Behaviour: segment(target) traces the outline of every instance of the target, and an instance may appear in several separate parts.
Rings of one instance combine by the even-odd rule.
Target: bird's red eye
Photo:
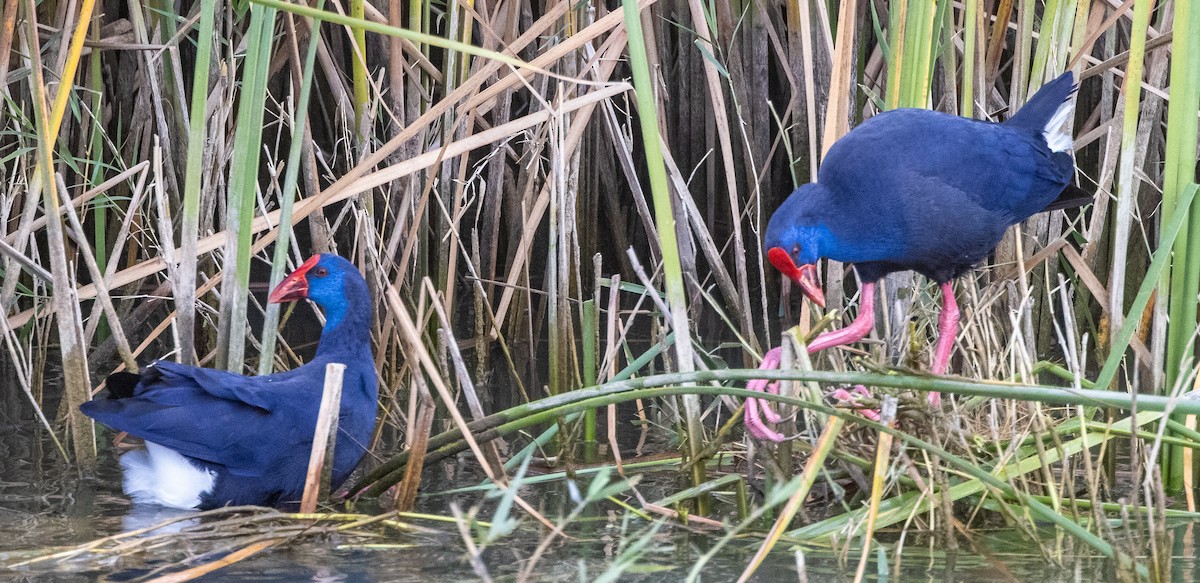
[[[313,274],[318,277],[323,277],[328,274],[328,270],[323,267],[318,267],[313,270]]]

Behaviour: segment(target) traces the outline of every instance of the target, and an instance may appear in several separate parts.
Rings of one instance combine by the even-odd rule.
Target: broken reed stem
[[[343,380],[345,365],[340,363],[328,363],[326,367],[325,381],[315,430],[304,492],[300,508],[301,513],[315,513],[318,500],[327,496],[329,492],[333,465]]]
[[[38,137],[37,141],[35,171],[31,178],[28,196],[41,198],[47,217],[55,216],[47,222],[48,247],[54,288],[52,301],[58,313],[58,326],[60,353],[63,371],[66,414],[77,462],[86,467],[94,464],[96,454],[89,424],[78,410],[78,406],[88,400],[90,387],[86,349],[79,304],[66,254],[62,221],[56,214],[61,206],[56,182],[53,177],[54,166],[52,156],[57,134],[57,127],[46,108],[46,86],[43,78],[34,2],[30,1],[26,6],[27,28],[21,31],[27,52],[31,57],[31,87],[34,104],[33,110]]]
[[[473,421],[479,421],[487,417],[469,375],[466,364],[459,349],[457,341],[451,331],[447,328],[438,328],[438,335],[449,353],[454,370],[459,381],[459,387],[467,403]],[[502,457],[495,442],[484,444],[483,451],[491,465],[498,468],[503,466]],[[431,303],[448,324],[439,302],[435,301]],[[431,285],[430,279],[426,278],[425,282],[427,286]]]
[[[395,489],[395,508],[399,511],[411,511],[415,505],[415,500],[429,446],[436,409],[436,405],[423,376],[418,373],[413,375],[412,389],[409,398],[413,400],[415,410],[413,422],[413,431],[409,433],[407,446],[408,462],[404,468],[403,478]]]
[[[871,544],[875,531],[879,511],[885,489],[893,438],[892,434],[880,432],[878,437],[872,482],[872,487],[866,525],[863,537],[862,550],[855,575],[855,583],[859,583],[863,580],[867,563],[870,556]],[[880,423],[891,427],[896,416],[897,410],[897,399],[892,396],[885,396],[882,403]]]
[[[118,347],[118,353],[127,369],[133,373],[138,373],[138,366],[132,353],[115,308],[110,297],[109,291],[103,283],[103,278],[93,254],[85,232],[71,204],[61,205],[66,211],[68,222],[83,252],[78,254],[82,257],[89,274],[97,285],[97,298],[103,309],[104,316],[108,318],[111,331]],[[61,176],[56,174],[56,181],[63,193],[67,191]]]

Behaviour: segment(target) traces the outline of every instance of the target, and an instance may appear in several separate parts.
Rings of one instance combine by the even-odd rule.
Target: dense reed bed
[[[778,542],[835,544],[864,567],[878,556],[899,557],[910,528],[955,542],[976,526],[1004,522],[1026,531],[1048,560],[1084,551],[1110,556],[1115,577],[1167,579],[1168,519],[1194,516],[1195,406],[1178,398],[1196,383],[1195,341],[1200,271],[1200,205],[1195,204],[1200,103],[1200,8],[1191,2],[1142,0],[868,0],[764,2],[646,1],[288,2],[282,0],[149,2],[3,0],[0,36],[0,270],[0,334],[16,387],[3,395],[29,401],[64,458],[87,469],[104,441],[78,410],[110,374],[160,357],[259,374],[293,367],[311,352],[313,312],[305,305],[283,314],[260,294],[313,252],[339,252],[363,268],[377,302],[375,340],[382,399],[373,457],[353,485],[410,511],[421,491],[422,468],[467,451],[496,487],[510,492],[534,450],[571,475],[580,464],[606,463],[632,476],[616,444],[621,436],[648,430],[666,450],[679,452],[680,491],[654,504],[606,480],[585,497],[590,504],[619,503],[641,521],[725,520],[723,544],[746,532],[764,535],[746,576]],[[1079,184],[1097,196],[1085,209],[1041,215],[1010,232],[985,266],[956,284],[964,316],[949,380],[922,376],[936,331],[934,287],[917,276],[889,276],[877,335],[859,348],[797,358],[781,398],[801,411],[788,430],[799,438],[776,447],[750,443],[739,430],[744,382],[766,348],[852,319],[859,301],[852,269],[824,265],[828,311],[803,304],[764,262],[759,237],[778,202],[817,172],[824,151],[855,124],[884,108],[923,107],[980,119],[1003,120],[1048,80],[1067,69],[1081,81],[1073,127]],[[889,415],[879,424],[821,403],[820,390],[857,382],[876,386]],[[958,395],[937,415],[914,398],[931,389]],[[512,511],[552,524],[514,495]],[[1071,535],[1047,540],[1034,535],[1043,527]]]

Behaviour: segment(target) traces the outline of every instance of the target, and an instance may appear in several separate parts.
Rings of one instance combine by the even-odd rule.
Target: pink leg
[[[807,348],[810,354],[829,348],[856,342],[870,333],[874,326],[874,310],[875,282],[869,282],[862,286],[860,308],[856,319],[848,326],[844,328],[827,332],[820,335],[809,344]]]
[[[852,324],[842,329],[828,332],[820,335],[814,341],[808,345],[809,354],[832,347],[851,343],[860,340],[869,334],[874,326],[874,312],[875,282],[864,284],[861,293],[860,307],[858,315]],[[853,406],[863,397],[871,397],[871,392],[860,384],[848,391],[844,388],[836,389],[828,395],[836,400],[839,404]],[[857,408],[860,414],[869,419],[878,421],[879,417],[878,412],[867,408]]]
[[[947,369],[950,357],[954,348],[960,315],[951,283],[947,282],[940,285],[943,297],[943,305],[938,322],[939,336],[936,346],[931,372],[936,375],[944,375]],[[940,393],[932,392],[928,394],[931,406],[940,407]]]
[[[818,336],[808,347],[809,354],[825,349],[858,341],[870,333],[874,325],[874,308],[875,282],[863,284],[861,292],[861,301],[858,315],[852,324],[845,328],[824,333]],[[783,440],[784,436],[766,426],[765,422],[776,423],[782,419],[769,405],[767,401],[759,399],[748,399],[744,413],[746,429],[756,438],[779,442]],[[765,370],[778,368],[780,361],[780,348],[776,347],[766,353],[758,369]],[[752,391],[778,393],[778,383],[772,383],[764,379],[755,379],[748,383],[747,388]]]

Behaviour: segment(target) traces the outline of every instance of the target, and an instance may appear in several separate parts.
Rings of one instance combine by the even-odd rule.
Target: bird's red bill
[[[825,304],[824,296],[820,284],[815,264],[796,265],[791,255],[781,248],[774,247],[768,250],[768,259],[775,268],[799,286],[802,293],[814,303],[823,308]]]
[[[272,291],[269,297],[269,303],[282,303],[306,298],[308,293],[308,282],[306,276],[308,271],[316,265],[319,260],[319,255],[314,255],[288,276]]]

